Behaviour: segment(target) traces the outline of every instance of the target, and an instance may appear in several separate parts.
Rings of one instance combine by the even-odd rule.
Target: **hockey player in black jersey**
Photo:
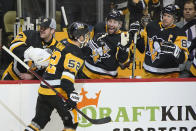
[[[27,30],[23,32],[20,32],[12,42],[9,48],[9,49],[21,59],[28,63],[28,65],[36,70],[40,73],[44,72],[40,69],[47,66],[49,61],[48,61],[51,54],[50,53],[54,45],[58,43],[53,36],[55,32],[56,27],[56,23],[54,19],[45,18],[44,20],[43,18],[40,27],[40,31],[31,30]],[[26,69],[15,60],[13,60],[4,72],[2,77],[1,80],[21,80],[34,79],[34,77],[32,74],[28,73]]]
[[[68,28],[68,37],[66,45],[62,43],[58,43],[54,48],[49,64],[45,71],[43,75],[43,79],[57,90],[61,94],[68,100],[65,101],[60,97],[56,95],[54,91],[49,88],[42,82],[38,91],[39,95],[37,100],[36,111],[36,115],[32,120],[31,124],[26,127],[25,131],[38,131],[44,128],[50,120],[50,116],[53,110],[56,109],[60,116],[63,121],[64,127],[64,131],[75,131],[78,125],[76,112],[72,109],[75,107],[79,97],[75,91],[74,86],[75,78],[77,74],[79,69],[83,66],[84,60],[82,49],[87,43],[89,39],[89,33],[88,26],[85,24],[77,22],[73,22]]]
[[[185,63],[184,62],[188,59],[187,38],[185,32],[182,32],[174,23],[177,18],[177,6],[173,5],[169,5],[162,9],[162,20],[160,21],[154,21],[148,24],[146,28],[147,40],[147,45],[144,63],[143,62],[143,66],[146,72],[145,74],[145,78],[175,78],[179,77],[179,71],[180,73],[179,64]]]
[[[116,78],[118,74],[117,73],[117,69],[119,66],[123,67],[127,64],[129,64],[131,57],[130,46],[132,38],[132,33],[126,32],[122,32],[120,29],[122,25],[122,16],[120,12],[116,10],[112,10],[108,15],[106,19],[106,23],[98,23],[94,28],[94,34],[93,39],[89,41],[88,47],[84,48],[86,54],[85,63],[79,78],[101,79],[107,78],[111,79],[112,78]]]

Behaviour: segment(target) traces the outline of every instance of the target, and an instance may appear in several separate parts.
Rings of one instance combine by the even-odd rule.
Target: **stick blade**
[[[104,118],[98,119],[90,119],[89,121],[93,124],[105,124],[111,122],[111,117],[109,116]]]
[[[78,113],[79,113],[90,122],[93,124],[105,124],[111,122],[111,117],[109,116],[104,118],[96,119],[92,119],[85,114],[76,107],[75,108]]]

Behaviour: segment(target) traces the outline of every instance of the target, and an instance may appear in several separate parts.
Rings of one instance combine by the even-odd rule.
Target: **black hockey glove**
[[[161,45],[161,52],[167,54],[171,54],[176,58],[178,59],[180,55],[181,51],[181,49],[172,42],[163,42]]]
[[[139,31],[140,31],[140,24],[137,20],[136,22],[134,22],[130,24],[130,28],[129,32],[133,33],[134,34]]]
[[[67,110],[71,111],[72,110],[76,107],[77,103],[79,100],[80,99],[78,93],[74,92],[73,92],[71,93],[70,93],[69,97],[66,101],[63,99],[64,106]]]

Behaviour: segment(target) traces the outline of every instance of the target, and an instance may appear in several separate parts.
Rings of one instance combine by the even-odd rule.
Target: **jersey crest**
[[[159,44],[165,41],[161,38],[156,37],[158,36],[153,36],[152,38],[148,38],[149,46],[149,48],[147,52],[145,53],[150,56],[151,56],[151,59],[152,63],[157,59],[161,58],[160,57],[161,52],[160,47],[160,45]]]
[[[102,62],[100,61],[105,58],[109,58],[111,56],[107,53],[111,50],[110,49],[104,41],[101,41],[101,46],[98,46],[92,39],[89,43],[89,47],[90,47],[92,51],[92,55],[91,56],[95,64],[98,62]]]

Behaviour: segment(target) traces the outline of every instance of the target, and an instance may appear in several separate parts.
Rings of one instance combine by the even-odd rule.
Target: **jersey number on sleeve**
[[[51,74],[55,74],[56,70],[56,66],[54,65],[57,65],[61,57],[61,53],[58,51],[54,51],[51,57],[49,65],[46,70],[47,72]]]
[[[80,68],[83,63],[83,60],[75,56],[70,53],[69,53],[67,54],[66,54],[64,62],[64,65],[63,65],[65,69],[69,69],[68,70],[75,73],[76,74]],[[54,51],[51,57],[49,65],[46,69],[47,72],[51,74],[55,74],[56,70],[56,66],[58,63],[61,57],[61,52],[57,51]]]
[[[64,62],[64,68],[69,70],[70,71],[75,73],[76,74],[80,68],[83,63],[83,60],[75,56],[70,53],[66,55],[66,58]]]

